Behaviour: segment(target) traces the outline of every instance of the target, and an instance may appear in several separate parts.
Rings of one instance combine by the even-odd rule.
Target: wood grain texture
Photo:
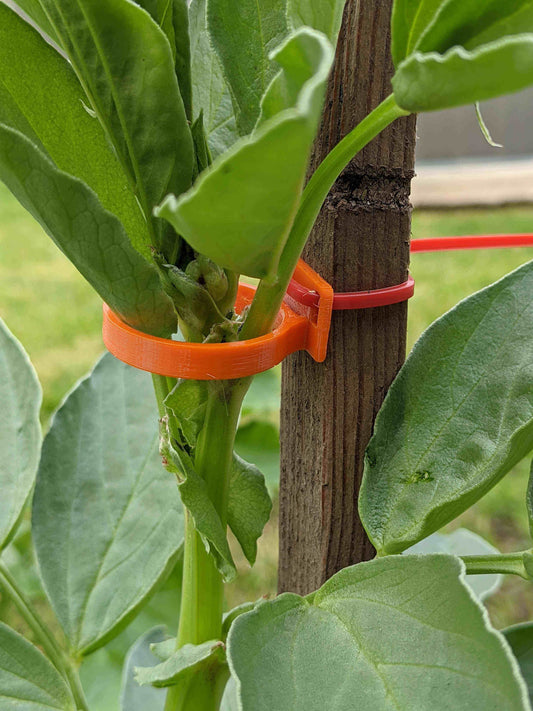
[[[341,568],[373,557],[374,552],[357,515],[357,497],[363,470],[364,451],[371,435],[374,420],[387,390],[405,358],[407,304],[372,309],[334,312],[327,360],[322,364],[315,363],[306,353],[297,353],[284,362],[282,379],[279,590],[308,594]],[[342,174],[325,202],[303,257],[340,292],[377,288],[401,283],[407,278],[409,259],[410,217],[409,193],[414,163],[415,117],[408,117],[397,121],[366,147]],[[312,165],[316,166],[343,136],[389,94],[392,71],[389,24],[392,0],[348,0],[320,132],[314,150]]]

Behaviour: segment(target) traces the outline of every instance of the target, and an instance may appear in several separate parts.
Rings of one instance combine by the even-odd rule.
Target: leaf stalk
[[[467,575],[488,574],[510,574],[517,575],[527,580],[532,580],[526,563],[527,557],[532,555],[530,551],[522,551],[514,553],[502,554],[476,555],[461,556],[461,559],[465,565]]]
[[[241,405],[251,378],[232,381],[215,381],[209,384],[209,393],[204,424],[198,440],[194,463],[197,473],[206,481],[208,493],[224,526],[227,522],[227,511],[230,471],[235,437]],[[190,513],[185,508],[185,531],[182,593],[177,645],[198,644],[213,639],[221,639],[222,633],[223,598],[223,581],[211,555],[207,551]],[[181,686],[172,687],[168,690],[165,711],[218,711],[224,685],[207,683],[203,676],[199,675],[185,688]],[[154,383],[160,414],[165,412],[164,399],[169,392],[169,382],[161,376],[154,375]]]
[[[16,581],[4,565],[0,562],[0,586],[13,603],[34,634],[46,655],[63,677],[69,686],[75,702],[79,711],[90,711],[81,685],[77,668],[74,662],[59,645],[50,632],[45,624],[26,598],[24,593],[19,587]]]
[[[276,282],[272,284],[260,283],[245,323],[241,331],[240,341],[263,335],[271,330],[296,265],[326,197],[338,177],[353,157],[384,129],[399,117],[409,115],[409,112],[399,107],[391,94],[338,143],[322,162],[313,174],[303,192],[301,202],[280,260]]]

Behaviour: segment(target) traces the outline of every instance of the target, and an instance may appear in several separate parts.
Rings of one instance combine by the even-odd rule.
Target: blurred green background
[[[50,240],[0,184],[0,315],[26,348],[38,372],[44,391],[42,419],[45,428],[53,411],[73,384],[90,369],[103,349],[101,338],[101,301]],[[533,248],[413,255],[411,271],[416,280],[416,294],[409,306],[409,346],[429,324],[461,299],[494,281],[533,257]],[[523,462],[480,502],[451,526],[463,525],[480,534],[504,552],[530,546],[524,500],[529,462]],[[277,467],[277,400],[279,389],[279,372],[273,371],[257,381],[243,414],[237,447],[242,456],[256,461],[271,481],[275,479]],[[414,213],[412,237],[533,231],[533,206]],[[275,507],[274,515],[261,540],[258,563],[251,572],[240,559],[242,576],[228,588],[228,606],[275,591],[276,582],[277,533]],[[516,578],[508,578],[500,591],[487,602],[493,622],[498,628],[533,617],[533,586]],[[27,587],[32,585],[31,562],[25,553],[27,533],[18,539],[20,573],[27,574]],[[0,618],[14,617],[14,611],[0,608]],[[15,618],[10,621],[19,629],[24,629],[20,621]]]

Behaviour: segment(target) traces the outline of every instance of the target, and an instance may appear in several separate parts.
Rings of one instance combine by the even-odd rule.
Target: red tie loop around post
[[[305,350],[318,362],[325,360],[331,319],[333,310],[373,308],[398,303],[410,298],[414,292],[414,280],[409,276],[406,282],[395,286],[359,292],[338,293],[308,265],[300,259],[288,289],[273,331],[265,336],[245,341],[216,344],[187,343],[150,336],[127,325],[104,304],[103,337],[106,348],[119,359],[137,368],[153,373],[176,378],[204,380],[247,377],[272,368],[293,352]],[[411,245],[411,252],[426,252],[465,249],[533,246],[533,234],[492,235],[415,239]],[[240,283],[235,310],[240,311],[253,300],[255,289]]]

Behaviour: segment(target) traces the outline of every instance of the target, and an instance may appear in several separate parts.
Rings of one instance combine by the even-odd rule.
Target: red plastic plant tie
[[[411,276],[404,284],[373,290],[333,294],[333,288],[304,262],[300,260],[288,289],[273,331],[264,336],[246,341],[217,344],[187,343],[150,336],[127,325],[104,304],[103,339],[108,350],[121,360],[137,368],[165,376],[199,380],[240,378],[265,371],[280,363],[287,355],[299,350],[306,350],[318,362],[323,362],[326,354],[332,310],[371,308],[402,302],[414,294],[414,281]],[[415,239],[411,245],[411,251],[421,253],[447,250],[533,246],[533,234],[489,235]],[[236,306],[238,312],[252,301],[254,294],[252,287],[240,283]]]
[[[533,246],[533,234],[526,234],[513,234],[509,235],[503,234],[464,236],[422,238],[414,239],[411,243],[411,252],[416,253],[421,253],[439,251],[471,249],[502,248]]]
[[[411,242],[411,253],[423,253],[439,251],[474,249],[503,248],[533,246],[533,234],[522,234],[502,235],[483,235],[422,238],[416,239]],[[333,310],[344,310],[372,308],[403,302],[413,296],[415,283],[413,278],[409,276],[408,280],[400,285],[372,290],[353,292],[333,293]],[[319,300],[317,293],[304,288],[294,277],[290,283],[287,293],[295,301],[307,306],[317,306]]]
[[[306,264],[300,260],[294,275],[302,285],[302,289],[314,293],[317,305],[305,305],[291,301],[290,297],[283,303],[272,332],[260,337],[244,341],[224,343],[189,343],[151,336],[135,329],[125,323],[105,304],[103,308],[103,340],[108,350],[120,360],[139,369],[169,377],[200,380],[223,380],[250,376],[272,368],[293,352],[305,349],[318,362],[325,360],[331,318],[333,295],[332,287]],[[240,283],[235,309],[239,312],[254,300],[255,288]]]
[[[394,286],[365,291],[334,293],[332,310],[349,310],[371,308],[383,306],[402,302],[412,297],[414,293],[415,281],[410,275],[406,282]],[[318,294],[306,289],[293,278],[286,293],[296,301],[306,306],[317,306],[319,299]]]

